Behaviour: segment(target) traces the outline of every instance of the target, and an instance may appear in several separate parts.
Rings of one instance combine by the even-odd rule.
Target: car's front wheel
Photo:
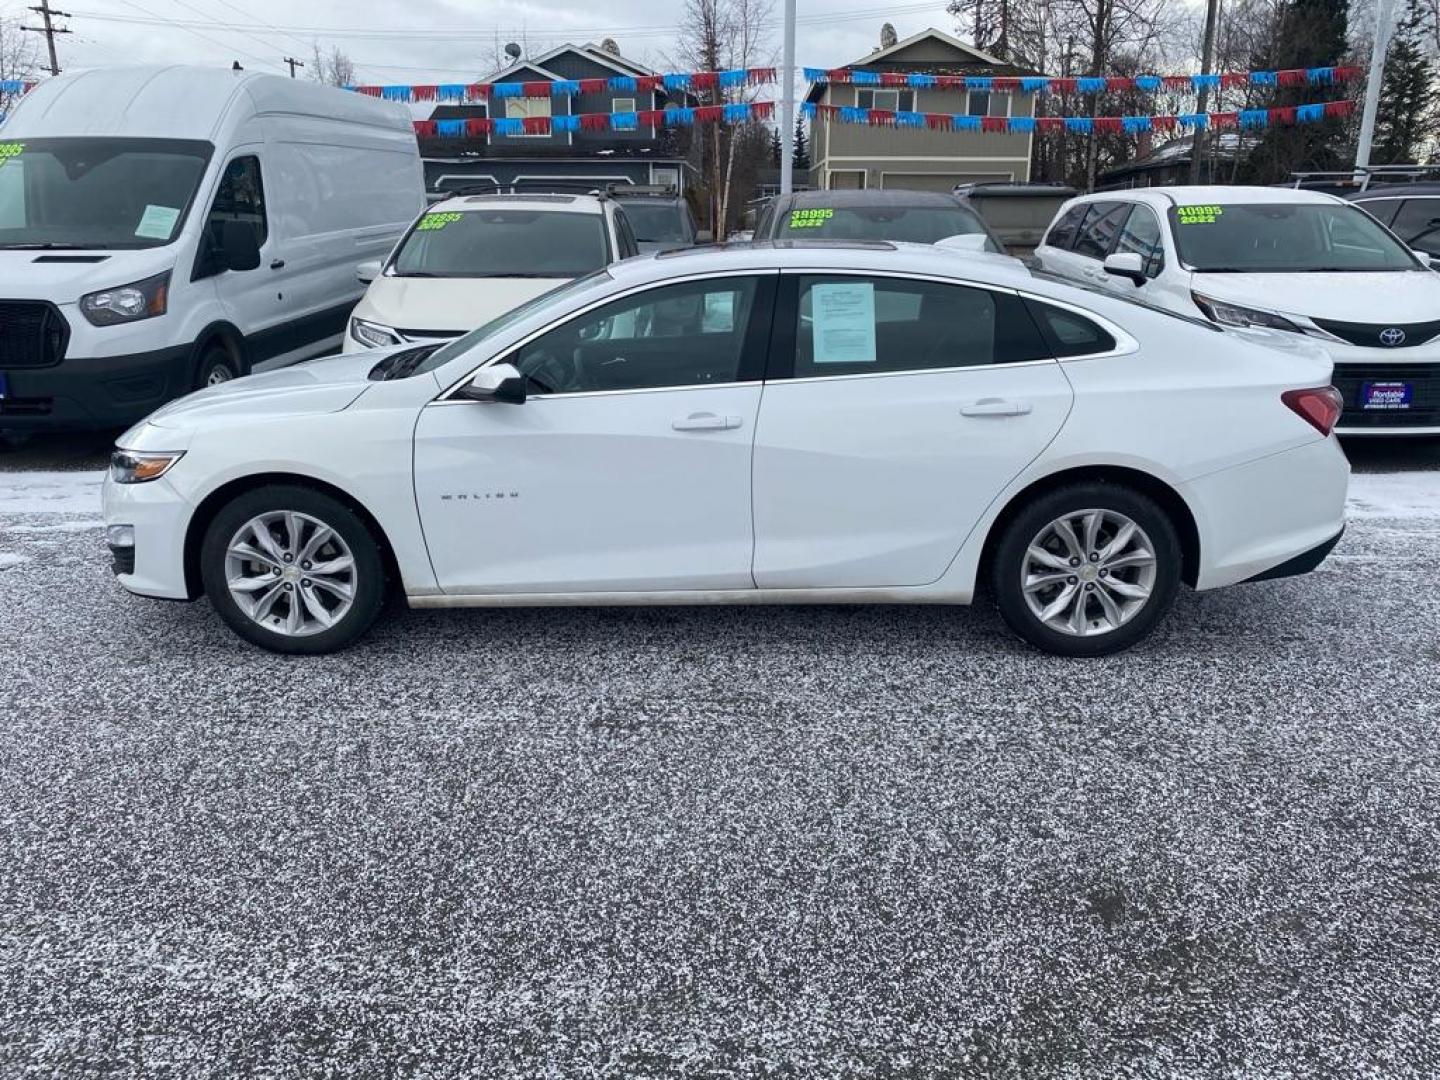
[[[992,584],[1003,620],[1026,641],[1050,653],[1079,657],[1107,655],[1126,649],[1148,635],[1172,604],[1181,576],[1182,552],[1174,524],[1153,498],[1113,483],[1081,483],[1043,494],[1021,509],[1005,528],[994,553]]]
[[[384,605],[386,590],[385,565],[378,540],[356,512],[329,494],[300,486],[272,485],[245,492],[226,505],[209,524],[201,549],[201,573],[206,594],[221,617],[241,637],[264,648],[280,653],[319,654],[346,648],[370,628]]]

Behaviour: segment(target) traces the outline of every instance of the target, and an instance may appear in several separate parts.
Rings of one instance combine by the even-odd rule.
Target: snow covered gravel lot
[[[283,660],[243,647],[205,607],[133,600],[114,585],[80,475],[0,474],[0,1077],[391,1076],[1432,1077],[1440,1068],[1440,471],[1356,476],[1351,529],[1331,560],[1310,577],[1184,597],[1154,640],[1122,658],[1080,663],[1041,657],[1004,637],[990,612],[940,609],[548,610],[398,614],[347,655]]]

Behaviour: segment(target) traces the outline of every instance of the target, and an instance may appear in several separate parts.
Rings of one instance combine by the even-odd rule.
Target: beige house
[[[891,188],[948,191],[956,184],[973,180],[1029,180],[1033,135],[873,126],[847,123],[820,115],[811,122],[811,186],[818,188]],[[1034,116],[1034,93],[930,88],[865,87],[839,83],[816,83],[806,99],[813,104],[985,117]],[[882,73],[914,73],[941,76],[1015,77],[1036,74],[1010,65],[932,27],[844,66]]]

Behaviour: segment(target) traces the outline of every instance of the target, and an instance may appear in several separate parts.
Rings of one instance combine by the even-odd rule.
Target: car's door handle
[[[1032,411],[1032,407],[1029,403],[996,398],[984,398],[962,407],[960,411],[964,417],[1009,417],[1025,415]]]
[[[275,270],[282,269],[286,264],[284,259],[274,259],[269,265],[270,269]]]
[[[742,418],[738,416],[722,416],[711,413],[696,413],[682,419],[678,419],[672,422],[672,429],[679,431],[729,430],[739,428],[742,424]]]

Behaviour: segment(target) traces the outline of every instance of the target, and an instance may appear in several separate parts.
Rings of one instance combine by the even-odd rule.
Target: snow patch
[[[0,516],[27,514],[84,514],[93,518],[101,504],[100,488],[105,476],[103,471],[78,472],[32,472],[0,473]]]
[[[8,569],[31,561],[30,557],[13,553],[0,552],[0,570]]]
[[[1440,519],[1440,471],[1412,472],[1354,474],[1351,478],[1347,506],[1347,516],[1356,519]]]

